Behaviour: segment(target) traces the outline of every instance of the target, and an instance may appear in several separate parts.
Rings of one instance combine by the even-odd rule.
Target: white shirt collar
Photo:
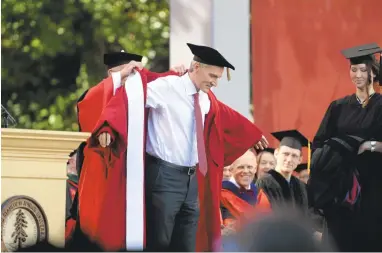
[[[185,90],[188,95],[193,95],[197,93],[198,92],[201,99],[206,99],[204,98],[208,97],[208,94],[200,90],[199,89],[199,93],[197,90],[195,86],[195,85],[190,78],[188,72],[181,77],[185,85]]]
[[[228,180],[240,189],[241,187],[236,181],[234,178],[235,177],[232,177]],[[249,185],[246,189],[246,190],[250,190],[251,189],[251,185]]]
[[[184,82],[185,86],[185,90],[188,95],[193,95],[198,92],[197,91],[196,88],[194,84],[191,80],[188,73],[187,73],[183,75],[182,78]]]

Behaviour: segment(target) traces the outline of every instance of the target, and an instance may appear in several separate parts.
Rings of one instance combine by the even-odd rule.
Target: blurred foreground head
[[[237,234],[237,244],[240,248],[239,251],[258,252],[306,252],[333,251],[322,245],[314,239],[313,234],[312,225],[308,222],[304,222],[303,218],[290,212],[283,212],[283,214],[276,214],[268,215],[249,225],[244,230]]]

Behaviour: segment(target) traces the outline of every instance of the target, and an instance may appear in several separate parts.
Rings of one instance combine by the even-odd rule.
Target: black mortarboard
[[[141,61],[143,57],[141,55],[133,54],[125,52],[123,50],[120,52],[115,52],[104,54],[104,63],[109,69],[123,64],[127,63],[131,61],[135,61],[139,62]]]
[[[302,163],[304,164],[300,164],[296,167],[295,172],[299,173],[304,170],[308,170],[308,164],[306,163]]]
[[[382,52],[382,49],[375,43],[370,43],[372,44],[367,44],[345,49],[341,51],[344,56],[348,59],[352,60],[352,61],[357,59],[355,58],[369,57],[367,58],[372,59],[373,54]]]
[[[191,51],[194,56],[194,60],[201,63],[222,67],[226,67],[227,69],[227,77],[230,81],[230,77],[228,67],[235,71],[235,67],[224,58],[224,56],[215,49],[210,47],[200,45],[196,45],[189,43],[187,43],[187,44]]]
[[[272,133],[273,136],[280,141],[280,147],[283,146],[287,146],[294,149],[302,150],[302,147],[309,147],[309,140],[297,130],[289,130],[285,131],[281,131]]]
[[[351,64],[353,64],[372,63],[373,73],[374,71],[376,75],[380,85],[382,85],[382,76],[380,72],[382,68],[382,61],[380,57],[380,62],[379,67],[377,63],[376,65],[376,60],[374,54],[378,53],[382,53],[382,48],[381,48],[375,43],[370,43],[342,50],[341,52],[345,57],[346,58],[350,60]]]

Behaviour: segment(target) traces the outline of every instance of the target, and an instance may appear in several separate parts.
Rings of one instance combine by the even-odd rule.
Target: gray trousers
[[[177,251],[190,252],[195,251],[197,224],[199,218],[198,189],[195,167],[185,167],[172,164],[146,154],[145,174],[146,206],[146,251]]]

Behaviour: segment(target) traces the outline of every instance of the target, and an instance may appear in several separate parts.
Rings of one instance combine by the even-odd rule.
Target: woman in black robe
[[[343,55],[350,60],[350,77],[356,88],[356,93],[332,102],[326,112],[313,142],[313,151],[321,147],[325,141],[333,137],[338,137],[346,135],[358,136],[366,141],[359,147],[358,155],[355,159],[361,188],[361,194],[359,207],[352,211],[352,215],[345,214],[338,211],[326,216],[329,234],[333,239],[340,251],[382,251],[382,95],[376,92],[373,87],[374,83],[379,79],[382,86],[382,78],[380,74],[380,68],[374,55],[376,53],[381,53],[382,49],[377,44],[369,44],[347,49],[342,51]],[[316,189],[308,189],[313,191]]]

